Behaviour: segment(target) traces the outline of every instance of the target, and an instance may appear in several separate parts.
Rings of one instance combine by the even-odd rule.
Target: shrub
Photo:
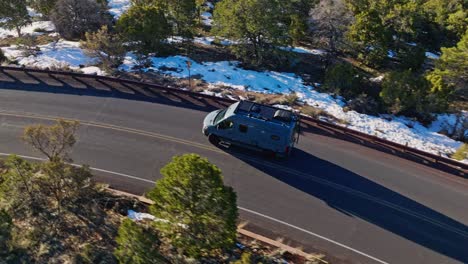
[[[103,6],[94,0],[58,0],[51,14],[51,19],[60,35],[66,39],[70,39],[83,38],[86,32],[93,32],[98,30],[101,26],[110,24],[110,18]]]
[[[120,226],[118,231],[118,235],[116,239],[117,245],[118,245],[114,253],[115,257],[118,259],[119,263],[133,263],[137,264],[154,263],[166,263],[163,256],[160,254],[158,246],[159,244],[159,239],[153,230],[146,229],[129,219],[125,219]]]
[[[144,53],[148,53],[161,52],[165,47],[165,40],[171,35],[171,29],[162,9],[154,5],[134,4],[130,8],[125,14],[123,14],[117,22],[117,28],[128,40],[136,44],[137,48]]]
[[[463,144],[452,156],[453,159],[460,160],[468,159],[468,144]]]
[[[81,42],[81,47],[85,49],[85,53],[92,57],[96,57],[100,59],[102,65],[105,70],[109,71],[119,66],[122,62],[126,51],[120,36],[109,32],[108,27],[104,25],[100,30],[94,33],[85,33],[86,40]]]
[[[325,76],[324,88],[329,92],[335,93],[343,96],[346,98],[351,98],[363,92],[363,78],[356,68],[354,68],[351,64],[345,63],[340,63],[333,66],[326,71]]]
[[[236,228],[237,214],[236,195],[231,187],[224,186],[220,170],[206,159],[194,154],[188,154],[181,156],[175,156],[171,162],[161,169],[162,179],[157,181],[154,189],[149,192],[148,197],[155,202],[150,208],[150,212],[158,218],[168,220],[155,222],[156,228],[160,231],[162,236],[170,240],[171,244],[188,256],[198,258],[215,254],[220,250],[230,249],[236,241]]]
[[[415,117],[424,122],[430,121],[431,117],[431,113],[440,112],[446,109],[446,101],[443,95],[438,93],[431,93],[431,84],[423,77],[417,75],[408,70],[407,71],[395,72],[391,72],[384,80],[382,84],[382,89],[380,96],[383,101],[386,105],[388,111],[393,114],[400,114]]]

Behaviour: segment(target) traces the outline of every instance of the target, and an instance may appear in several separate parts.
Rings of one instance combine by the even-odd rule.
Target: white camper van
[[[284,157],[289,156],[293,147],[298,140],[299,132],[299,119],[297,115],[291,111],[257,103],[248,101],[241,101],[233,104],[225,109],[213,111],[206,116],[203,122],[203,134],[209,137],[211,141],[222,146],[227,147],[231,145],[237,145],[258,150],[269,152],[278,157]]]

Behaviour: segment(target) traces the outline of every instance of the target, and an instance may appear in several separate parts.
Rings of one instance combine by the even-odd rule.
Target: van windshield
[[[219,123],[224,117],[226,113],[227,109],[223,109],[225,110],[220,111],[216,116],[213,123],[215,125]]]

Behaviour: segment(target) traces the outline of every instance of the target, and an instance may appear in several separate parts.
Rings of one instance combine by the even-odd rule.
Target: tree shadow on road
[[[295,188],[324,201],[331,207],[351,217],[357,217],[404,238],[441,254],[468,264],[468,227],[462,223],[456,221],[430,208],[366,178],[326,160],[321,159],[299,149],[295,149],[292,156],[286,160],[276,160],[239,148],[223,149],[235,157],[263,172]]]

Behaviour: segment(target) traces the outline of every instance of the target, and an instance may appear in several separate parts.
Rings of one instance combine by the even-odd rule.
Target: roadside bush
[[[453,159],[460,160],[468,159],[468,144],[463,144],[452,156]]]
[[[237,222],[237,214],[236,195],[232,188],[224,185],[220,169],[205,159],[193,153],[174,157],[172,161],[161,169],[162,179],[158,180],[154,189],[149,192],[148,197],[155,202],[150,208],[150,212],[156,217],[167,221],[155,222],[155,227],[159,230],[162,237],[170,241],[172,245],[189,257],[198,258],[215,255],[221,251],[231,249],[236,241]]]
[[[327,70],[325,74],[325,81],[323,86],[327,92],[338,94],[346,98],[352,98],[363,92],[363,76],[359,73],[357,69],[350,64],[346,63],[338,63]]]
[[[109,32],[108,27],[104,25],[100,30],[94,33],[85,33],[86,40],[81,42],[81,47],[85,49],[85,53],[91,57],[99,58],[105,71],[110,71],[118,67],[122,62],[126,51],[121,38],[119,35]]]
[[[165,40],[171,35],[171,28],[164,14],[163,9],[153,5],[139,4],[133,4],[125,14],[123,14],[117,22],[117,28],[124,36],[129,41],[133,43],[140,52],[147,53],[160,53],[165,50]]]
[[[395,72],[391,72],[384,80],[382,84],[382,89],[380,96],[387,108],[387,111],[393,114],[415,117],[424,123],[430,122],[432,118],[431,113],[444,111],[447,107],[446,99],[443,94],[437,93],[431,93],[431,83],[423,77],[415,74],[408,70],[407,71]]]
[[[95,0],[58,0],[54,8],[51,13],[51,19],[60,35],[66,39],[72,39],[83,38],[86,32],[93,32],[98,30],[104,25],[109,25],[111,20],[111,19],[104,6]]]
[[[116,239],[117,247],[114,253],[115,257],[117,258],[119,263],[132,263],[136,264],[155,263],[167,263],[159,251],[159,239],[153,230],[148,230],[127,218],[121,224],[118,231],[118,235]]]

